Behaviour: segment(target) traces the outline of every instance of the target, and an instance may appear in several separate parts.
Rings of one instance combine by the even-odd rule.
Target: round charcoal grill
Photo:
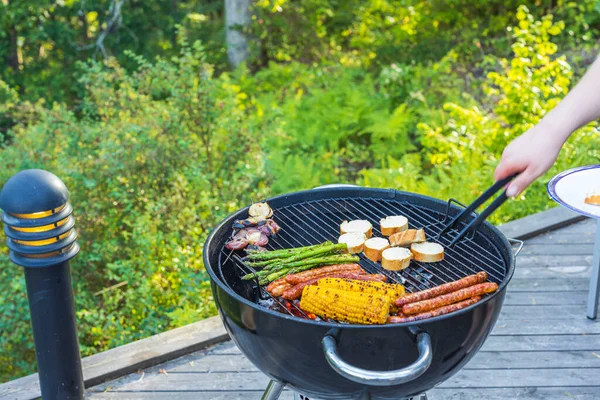
[[[204,261],[210,276],[215,301],[224,324],[232,339],[250,361],[273,380],[262,399],[276,399],[284,386],[312,399],[406,399],[418,396],[452,376],[478,351],[494,326],[504,300],[506,287],[513,274],[515,259],[510,242],[487,221],[476,227],[472,233],[450,246],[452,240],[465,225],[460,225],[438,237],[446,222],[462,210],[455,204],[407,192],[353,187],[328,187],[284,195],[267,200],[274,212],[274,218],[282,229],[268,244],[268,250],[317,244],[327,240],[335,242],[339,235],[339,225],[343,220],[365,219],[373,223],[373,236],[382,236],[379,230],[379,219],[391,215],[403,215],[409,218],[409,228],[424,228],[429,241],[437,242],[445,247],[445,259],[438,263],[423,263],[412,261],[408,268],[399,272],[388,271],[361,255],[360,265],[368,272],[385,274],[390,282],[403,283],[408,293],[422,290],[483,271],[488,273],[490,281],[498,283],[499,290],[471,306],[450,314],[411,323],[379,325],[356,325],[308,319],[302,310],[293,304],[272,298],[256,281],[243,281],[240,277],[254,270],[243,263],[244,252],[225,250],[224,245],[231,235],[233,220],[247,218],[247,207],[226,218],[210,235],[204,247]]]

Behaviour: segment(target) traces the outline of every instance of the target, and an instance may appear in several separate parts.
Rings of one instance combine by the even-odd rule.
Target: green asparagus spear
[[[357,262],[361,259],[357,256],[347,255],[336,255],[327,257],[317,258],[306,260],[302,260],[283,265],[283,266],[275,271],[270,271],[266,272],[262,271],[257,272],[260,284],[263,285],[271,282],[284,276],[292,273],[296,273],[321,266],[343,263]],[[248,274],[242,278],[248,280],[253,278],[255,274]]]
[[[320,244],[302,247],[276,250],[268,251],[249,251],[247,258],[253,261],[266,261],[281,258],[285,258],[290,257],[298,253],[309,250],[324,246],[332,245],[332,243],[328,241]]]
[[[323,245],[307,250],[297,253],[289,257],[278,260],[273,260],[257,262],[248,262],[247,264],[253,268],[262,267],[266,266],[275,262],[283,263],[287,263],[309,258],[319,255],[324,255],[328,253],[337,253],[347,249],[347,245],[343,243],[338,244]]]

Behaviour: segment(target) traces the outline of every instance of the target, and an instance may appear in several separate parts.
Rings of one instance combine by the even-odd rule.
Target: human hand
[[[497,181],[517,173],[519,173],[508,186],[506,190],[507,196],[514,197],[518,195],[540,176],[550,169],[556,160],[562,146],[563,142],[560,135],[551,134],[547,128],[538,124],[511,142],[505,149],[503,153],[499,164],[494,173],[494,177]]]

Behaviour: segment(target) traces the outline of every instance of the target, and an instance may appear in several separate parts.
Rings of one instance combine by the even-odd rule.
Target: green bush
[[[487,104],[475,104],[468,107],[450,102],[444,105],[444,123],[419,122],[418,126],[422,147],[420,152],[407,155],[400,160],[390,157],[385,167],[363,170],[360,183],[370,186],[392,187],[431,195],[440,198],[456,198],[466,202],[471,201],[491,184],[493,171],[505,146],[513,139],[532,126],[566,94],[571,83],[571,67],[564,56],[554,57],[558,47],[550,41],[551,37],[559,35],[564,28],[564,22],[553,22],[551,15],[536,21],[525,6],[521,6],[517,12],[518,26],[507,29],[513,33],[513,59],[497,59],[497,72],[490,72],[483,84],[486,96],[495,102],[493,110],[487,111]],[[553,205],[546,195],[545,186],[549,178],[560,171],[573,166],[600,162],[600,151],[592,145],[598,136],[594,124],[580,130],[566,145],[558,161],[546,176],[536,182],[515,201],[510,201],[491,217],[492,221],[498,223],[504,222],[543,210]]]
[[[3,168],[0,172],[0,181],[4,182],[18,170],[43,167],[61,177],[70,189],[82,251],[72,263],[78,323],[82,352],[85,356],[216,314],[201,259],[203,242],[209,230],[223,217],[251,199],[265,197],[264,158],[259,147],[256,133],[245,121],[238,94],[229,80],[214,78],[199,43],[190,48],[183,43],[181,54],[169,60],[158,59],[153,63],[133,56],[138,68],[130,74],[113,60],[104,64],[89,62],[78,66],[82,72],[79,82],[85,89],[78,116],[61,104],[47,107],[41,102],[34,104],[20,101],[14,91],[4,90],[4,97],[13,99],[0,110],[21,122],[12,129],[13,142],[0,151]],[[32,372],[34,356],[31,342],[25,293],[21,269],[9,264],[6,247],[2,246],[0,291],[11,294],[0,302],[0,359],[3,365],[0,380]]]

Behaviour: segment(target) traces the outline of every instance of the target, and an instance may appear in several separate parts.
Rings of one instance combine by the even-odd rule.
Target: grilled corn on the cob
[[[403,285],[397,284],[391,284],[382,282],[368,281],[362,281],[337,278],[325,278],[318,281],[318,286],[353,292],[356,292],[381,295],[389,298],[392,302],[405,295],[405,289]]]
[[[368,324],[384,324],[389,314],[392,302],[386,295],[361,292],[354,292],[337,289],[318,285],[320,286],[306,286],[303,290],[300,306],[303,310],[321,317],[326,318],[353,323]]]

